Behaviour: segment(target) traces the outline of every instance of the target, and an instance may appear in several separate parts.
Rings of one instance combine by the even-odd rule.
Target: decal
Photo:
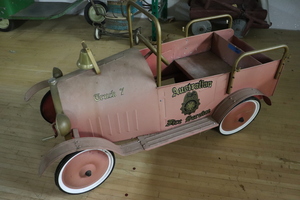
[[[177,125],[182,123],[182,122],[181,118],[180,120],[171,119],[167,121],[166,127],[171,126]]]
[[[95,94],[94,95],[94,99],[97,103],[97,101],[101,101],[112,98],[116,97],[116,95],[115,91],[112,90],[110,93],[102,94],[99,93]]]
[[[182,106],[180,110],[182,111],[182,113],[186,115],[190,115],[190,114],[195,112],[198,108],[200,104],[200,99],[199,101],[198,95],[196,91],[191,91],[193,92],[189,92],[185,95],[184,100],[182,104]]]
[[[211,110],[209,109],[204,111],[203,111],[200,113],[195,115],[191,115],[187,116],[185,122],[188,122],[199,118],[211,112]]]
[[[200,113],[194,115],[190,115],[186,117],[185,122],[186,123],[200,118],[210,113],[211,111],[211,109],[207,109],[209,110],[204,110]],[[170,126],[174,126],[180,124],[182,124],[182,119],[179,120],[171,119],[169,120],[168,120],[166,125],[165,125],[166,127]]]
[[[99,93],[97,93],[93,95],[94,97],[94,99],[96,102],[105,100],[109,99],[114,98],[117,96],[116,92],[114,90],[111,90],[111,92],[103,94]],[[121,96],[124,95],[124,87],[119,89]]]
[[[201,80],[198,82],[194,83],[190,83],[182,87],[177,87],[179,88],[173,87],[172,90],[173,94],[172,97],[176,97],[178,95],[186,93],[190,91],[191,91],[204,88],[211,88],[212,86],[213,81],[207,81]]]
[[[121,95],[124,95],[124,87],[119,89],[121,93]]]

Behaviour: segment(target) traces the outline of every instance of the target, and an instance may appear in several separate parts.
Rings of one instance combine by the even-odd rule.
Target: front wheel
[[[261,106],[260,101],[256,98],[254,96],[243,101],[236,106],[231,110],[229,112],[222,120],[219,126],[219,130],[221,134],[226,135],[230,135],[235,133],[243,129],[251,123],[259,113]]]
[[[56,170],[55,175],[55,182],[58,187],[64,192],[71,194],[79,194],[87,192],[94,189],[104,182],[108,178],[112,171],[114,167],[115,161],[114,153],[106,150],[98,149],[92,150],[85,150],[80,152],[76,152],[68,155],[60,162]]]

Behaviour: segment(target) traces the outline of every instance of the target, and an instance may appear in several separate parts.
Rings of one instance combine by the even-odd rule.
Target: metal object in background
[[[108,11],[108,7],[107,6],[104,2],[100,1],[98,1],[90,0],[88,4],[85,7],[84,12],[84,16],[87,22],[92,25],[97,24],[99,24],[104,23],[107,11]]]
[[[71,3],[55,2],[36,2],[33,0],[0,0],[0,31],[7,32],[12,30],[18,26],[22,22],[25,20],[47,20],[54,19],[60,17],[64,15],[71,10],[85,1],[86,0],[77,0]]]
[[[151,8],[151,12],[153,16],[154,16],[158,19],[167,20],[168,14],[168,0],[159,0],[161,1],[156,0],[152,0]],[[156,37],[156,28],[154,23],[152,21],[152,39],[151,37],[152,42],[156,42],[157,38]]]
[[[256,0],[234,0],[236,1],[228,0],[201,0],[203,1],[195,0],[189,0],[190,12],[190,19],[194,19],[206,17],[223,14],[230,14],[233,19],[242,19],[246,21],[239,21],[236,26],[239,33],[237,34],[241,37],[246,35],[250,28],[268,28],[272,25],[269,20],[265,21],[268,17],[268,10],[262,8],[262,3]],[[264,4],[267,4],[267,1],[264,1]],[[241,32],[240,29],[244,29]],[[246,22],[246,25],[243,23]]]
[[[232,28],[233,20],[231,16],[232,15],[226,14],[221,14],[223,15],[219,15],[207,17],[203,18],[195,19],[191,21],[184,27],[183,28],[183,32],[186,32],[185,37],[188,37],[189,33],[189,27],[192,26],[193,28],[193,24],[195,24],[199,22],[205,22],[211,20],[225,18],[227,18],[228,22],[227,21],[227,26],[228,28]]]
[[[195,36],[196,35],[212,31],[212,26],[210,22],[211,21],[204,21],[200,22],[194,23],[192,25],[192,32]]]
[[[244,31],[247,25],[247,21],[244,19],[235,19],[234,21],[233,19],[233,24],[232,29],[234,30],[235,34],[235,36],[239,37],[237,38],[242,38],[243,36],[247,34],[246,32],[244,35]]]
[[[104,17],[104,20],[101,24],[95,21],[91,23],[95,26],[94,32],[94,37],[96,40],[100,40],[103,34],[104,35],[128,38],[128,25],[127,16],[126,5],[129,0],[123,0],[125,1],[117,0],[109,0],[111,1],[107,1],[107,11],[104,16],[102,12],[100,15]],[[132,7],[130,11],[131,15],[132,19],[136,13],[137,14],[138,13],[136,8]],[[142,6],[142,0],[135,0],[134,2],[141,6]],[[139,32],[137,31],[141,32],[141,28],[139,28],[134,30],[134,33]],[[97,12],[93,12],[96,17],[93,18],[97,18]],[[136,45],[138,42],[136,39],[135,41]],[[94,1],[95,3],[99,1]],[[90,8],[93,9],[93,7]]]

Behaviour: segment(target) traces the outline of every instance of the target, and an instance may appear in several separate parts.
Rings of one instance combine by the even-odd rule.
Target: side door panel
[[[159,103],[161,119],[161,129],[164,130],[193,121],[212,114],[216,106],[227,96],[226,91],[228,80],[229,74],[222,74],[214,76],[182,82],[164,86],[158,88]]]

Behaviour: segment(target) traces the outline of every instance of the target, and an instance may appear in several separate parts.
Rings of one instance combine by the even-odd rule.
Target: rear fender
[[[231,94],[222,101],[216,108],[212,116],[218,123],[220,123],[227,113],[242,101],[248,98],[253,96],[258,98],[259,99],[264,99],[264,100],[267,105],[271,105],[271,101],[268,97],[258,90],[254,88],[246,88],[237,91]]]
[[[61,159],[67,155],[76,152],[91,149],[104,149],[115,152],[116,153],[120,155],[124,156],[136,153],[144,150],[139,141],[131,141],[124,145],[117,145],[114,143],[108,140],[102,138],[90,137],[85,137],[79,138],[80,137],[68,140],[67,140],[59,144],[53,148],[47,153],[44,155],[40,164],[39,171],[39,175],[42,175],[47,168],[53,163],[58,160]],[[75,128],[75,130],[76,131],[78,136],[78,132]]]

